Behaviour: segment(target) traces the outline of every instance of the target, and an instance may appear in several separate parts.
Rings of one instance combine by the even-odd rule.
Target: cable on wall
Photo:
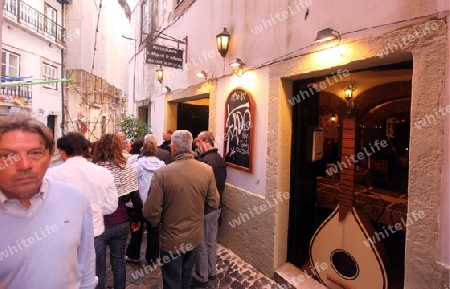
[[[317,44],[312,42],[312,44],[305,46],[270,60],[258,65],[255,65],[247,70],[252,70],[260,68],[271,65],[277,63],[289,60],[297,57],[304,56],[310,54],[320,52],[329,49],[330,47],[301,54],[297,55],[292,55],[294,54],[311,47]],[[343,33],[340,33],[341,36],[346,35],[353,34],[359,32],[382,27],[387,26],[408,22],[425,18],[430,18],[438,15],[444,13],[450,12],[450,10],[445,10],[437,12],[431,14],[420,16],[408,19],[401,20],[393,22],[376,25],[371,27],[367,27],[356,30]]]
[[[95,63],[95,59],[97,47],[97,40],[99,29],[99,21],[101,12],[102,4],[102,0],[100,0],[100,2],[97,11],[98,9],[98,13],[96,27],[94,40],[93,57],[91,70],[91,74],[92,74],[94,69]],[[96,3],[95,0],[94,1],[94,3]]]

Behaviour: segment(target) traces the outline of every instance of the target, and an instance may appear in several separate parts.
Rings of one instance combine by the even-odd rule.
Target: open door
[[[309,250],[310,240],[314,233],[316,227],[315,220],[315,210],[316,168],[317,164],[311,161],[310,155],[313,139],[307,136],[311,134],[311,130],[318,125],[318,117],[319,101],[318,94],[313,89],[309,89],[305,83],[298,82],[294,84],[293,92],[298,93],[302,91],[305,98],[293,106],[293,121],[291,163],[291,180],[289,221],[288,244],[288,262],[289,262],[300,268],[309,257]]]

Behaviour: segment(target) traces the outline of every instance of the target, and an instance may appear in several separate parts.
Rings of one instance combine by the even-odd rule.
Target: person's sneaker
[[[208,282],[200,282],[195,279],[195,277],[192,277],[190,288],[206,288],[208,286]]]
[[[140,260],[134,259],[132,259],[127,256],[125,256],[125,259],[127,262],[138,263],[140,262]]]

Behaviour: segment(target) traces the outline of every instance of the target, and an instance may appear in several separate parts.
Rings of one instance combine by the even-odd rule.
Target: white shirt
[[[41,206],[47,197],[48,185],[44,177],[42,182],[40,192],[38,193],[30,199],[30,206],[28,209],[22,206],[19,200],[15,199],[9,199],[4,195],[2,191],[0,191],[0,210],[8,214],[16,216],[26,217],[30,217],[34,215],[38,210]]]
[[[118,203],[118,195],[114,180],[112,173],[108,170],[95,164],[89,162],[82,157],[77,156],[69,158],[62,164],[52,167],[47,170],[46,177],[75,185],[81,188],[85,193],[90,202],[93,218],[94,232],[94,236],[98,236],[102,234],[105,228],[104,224],[103,215],[107,215],[111,214],[117,209]]]
[[[0,263],[0,288],[23,288],[70,289],[94,289],[98,283],[95,274],[95,258],[92,215],[88,200],[79,187],[44,178],[39,193],[31,201],[31,206],[28,210],[20,205],[17,200],[7,199],[1,191],[2,200],[0,204]]]

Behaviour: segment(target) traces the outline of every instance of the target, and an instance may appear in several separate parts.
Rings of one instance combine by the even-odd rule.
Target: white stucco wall
[[[216,118],[217,122],[215,130],[218,136],[224,136],[225,102],[230,92],[237,87],[243,87],[252,94],[255,105],[255,122],[252,126],[254,137],[254,141],[251,148],[253,155],[253,171],[250,173],[230,167],[227,170],[228,174],[227,178],[227,182],[257,195],[266,196],[266,184],[265,180],[266,174],[267,144],[266,136],[268,121],[268,69],[262,69],[257,71],[251,71],[244,73],[243,77],[233,76],[228,77],[222,81],[218,82],[216,92],[217,97],[216,104]],[[223,142],[220,148],[221,153],[223,156]]]
[[[216,91],[217,95],[217,120],[222,120],[224,98],[221,98],[234,87],[241,86],[250,90],[261,89],[254,95],[267,95],[267,79],[260,76],[265,74],[259,71],[253,82],[248,80],[251,74],[246,74],[240,79],[233,77],[229,79],[220,77],[231,74],[232,68],[227,65],[234,57],[242,58],[246,69],[260,66],[290,52],[297,51],[313,43],[318,31],[329,26],[343,34],[363,28],[368,28],[435,12],[437,8],[435,2],[407,1],[379,1],[375,3],[367,3],[355,0],[327,3],[316,1],[267,1],[264,6],[258,1],[238,1],[220,2],[197,0],[181,18],[171,22],[176,12],[170,10],[170,1],[154,2],[152,8],[160,14],[152,16],[157,30],[161,30],[170,22],[170,27],[164,30],[164,33],[181,40],[188,36],[188,52],[183,70],[164,67],[164,81],[162,86],[154,80],[154,66],[147,66],[150,80],[147,84],[152,102],[151,113],[152,129],[159,137],[167,126],[164,101],[165,94],[161,94],[161,87],[167,84],[173,91],[199,84],[205,80],[194,76],[197,71],[204,70],[212,74],[212,78],[218,78]],[[249,181],[246,174],[233,169],[230,173],[231,184],[264,196],[263,176],[259,175]],[[229,52],[224,59],[216,50],[215,35],[222,31],[225,26],[231,35]],[[261,126],[261,120],[267,117],[263,98],[256,100],[260,119],[256,125]],[[316,60],[330,67],[336,64],[334,59],[320,57]],[[175,42],[157,38],[156,43],[168,46],[178,47]],[[257,134],[257,145],[265,144],[266,135]],[[369,30],[349,37],[358,37],[372,33]],[[354,15],[371,15],[355,21]],[[310,51],[319,47],[315,46],[297,53]],[[259,168],[259,161],[255,159],[255,168]],[[179,48],[185,49],[185,45],[180,44]],[[305,21],[306,9],[309,13]],[[343,9],[343,7],[352,7],[352,9]],[[220,125],[216,125],[219,134]],[[168,20],[161,15],[167,15]],[[133,16],[139,18],[140,14]],[[188,24],[189,30],[185,29]],[[136,85],[141,89],[140,84]]]
[[[152,102],[151,110],[153,130],[159,135],[164,128],[174,124],[168,101],[179,101],[186,97],[195,97],[205,81],[194,74],[202,69],[213,74],[212,84],[204,86],[214,103],[210,108],[210,129],[223,134],[224,102],[229,92],[238,86],[248,89],[254,97],[257,113],[254,164],[255,171],[251,174],[230,168],[227,188],[225,196],[224,221],[220,234],[221,240],[247,261],[269,274],[286,261],[289,203],[284,203],[237,228],[231,228],[226,224],[254,205],[259,205],[279,192],[289,191],[290,157],[290,138],[285,135],[291,133],[291,108],[287,101],[292,95],[292,81],[325,75],[342,68],[359,69],[414,59],[412,116],[417,117],[436,108],[449,98],[448,79],[444,90],[442,72],[448,70],[449,47],[444,42],[449,37],[448,24],[439,23],[439,29],[412,41],[407,46],[390,53],[389,57],[380,58],[379,54],[392,44],[422,28],[414,25],[429,20],[424,16],[446,10],[438,18],[448,18],[448,1],[379,1],[373,2],[350,0],[341,2],[305,1],[214,1],[198,0],[179,18],[181,11],[174,10],[164,16],[158,15],[155,28],[180,40],[188,35],[188,56],[184,71],[164,68],[167,73],[163,84],[172,88],[172,93],[161,95],[160,86],[154,79],[154,67],[148,67],[148,86]],[[446,231],[439,228],[439,218],[439,201],[445,192],[438,183],[449,176],[439,174],[442,155],[443,123],[432,126],[428,137],[412,131],[411,159],[416,167],[410,170],[410,196],[409,211],[426,209],[427,219],[408,232],[405,288],[429,288],[428,284],[439,285],[445,284],[445,270],[435,264],[437,257],[437,237]],[[330,27],[341,33],[342,41],[336,48],[326,49],[326,44],[314,44],[317,31]],[[231,33],[230,50],[224,59],[217,53],[214,36],[225,27]],[[245,68],[254,70],[240,78],[233,77],[228,63],[237,56],[245,62]],[[433,84],[432,102],[422,97],[427,84]],[[158,1],[156,11],[166,11],[168,1]],[[422,155],[422,150],[430,152],[433,143],[433,160]],[[418,176],[427,167],[427,181]],[[175,46],[169,41],[157,40],[156,43]],[[437,62],[427,61],[427,57],[433,57]],[[255,26],[260,26],[260,33],[255,30]],[[429,69],[435,65],[434,73]],[[306,18],[306,7],[309,11]],[[168,77],[172,73],[176,76]]]
[[[264,4],[257,0],[217,2],[213,1],[198,0],[179,18],[183,5],[175,9],[174,1],[158,1],[150,3],[154,13],[150,17],[155,29],[180,40],[188,36],[188,52],[185,58],[184,70],[175,69],[164,67],[164,81],[162,85],[154,80],[154,65],[144,65],[149,72],[148,93],[137,93],[136,100],[149,97],[153,100],[164,96],[161,92],[161,87],[167,84],[173,91],[201,83],[203,80],[195,76],[196,71],[205,70],[215,78],[231,74],[232,70],[227,64],[236,56],[243,60],[247,68],[258,67],[291,52],[298,51],[302,48],[313,44],[317,32],[329,26],[343,34],[364,28],[372,27],[436,12],[436,2],[432,1],[397,1],[393,3],[387,0],[368,3],[354,0],[343,2],[326,3],[318,1],[266,1]],[[222,31],[225,26],[231,35],[229,51],[225,58],[221,57],[216,48],[215,35]],[[158,136],[161,132],[166,125],[164,109],[152,106],[152,129]],[[132,17],[132,22],[135,26],[134,38],[139,39],[140,19],[140,5],[138,5]],[[185,45],[158,38],[155,43],[185,49]],[[355,22],[355,15],[368,15]],[[358,35],[371,33],[370,29]],[[308,17],[304,19],[308,8]],[[135,86],[140,87],[139,81]]]
[[[65,17],[65,27],[69,36],[67,40],[66,61],[66,70],[82,69],[101,77],[114,86],[124,91],[128,91],[128,63],[131,57],[134,53],[130,46],[130,41],[121,36],[129,36],[130,30],[130,21],[127,19],[124,11],[117,1],[104,1],[101,8],[96,7],[96,1],[74,1],[74,3],[65,5],[66,12]],[[97,38],[95,41],[98,14],[100,8],[100,20],[98,26]],[[94,45],[96,49],[94,52]]]

